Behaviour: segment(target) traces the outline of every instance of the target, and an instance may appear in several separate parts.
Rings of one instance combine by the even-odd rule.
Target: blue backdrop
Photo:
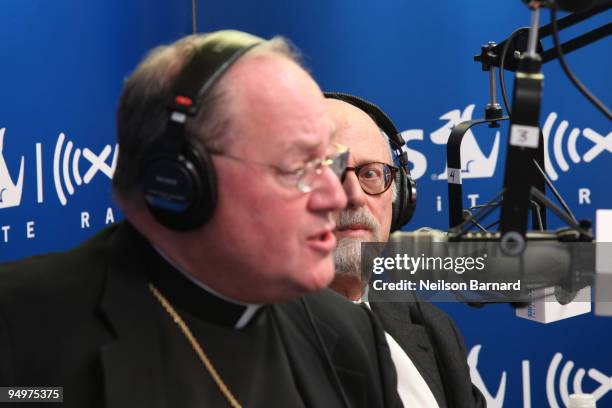
[[[0,90],[0,261],[71,247],[121,216],[110,199],[110,182],[116,153],[114,115],[122,80],[151,47],[169,42],[191,32],[191,2],[154,0],[100,1],[4,0],[0,12]],[[224,2],[197,0],[197,20],[200,32],[232,27],[267,37],[280,34],[290,38],[303,52],[306,65],[323,89],[349,92],[371,99],[387,111],[407,138],[413,172],[419,187],[418,210],[408,229],[426,226],[447,229],[447,210],[444,144],[452,126],[461,121],[481,117],[488,97],[487,76],[472,59],[486,41],[503,41],[514,29],[529,24],[529,11],[520,1],[414,2],[383,0],[375,2],[310,0],[289,2],[274,0]],[[576,386],[599,397],[598,407],[612,407],[612,320],[585,315],[546,325],[519,319],[508,306],[499,305],[473,311],[464,305],[442,305],[459,323],[470,351],[474,378],[491,397],[491,407],[563,406],[563,390],[573,391]],[[597,208],[612,208],[609,177],[612,161],[610,123],[573,88],[555,61],[544,66],[545,83],[541,117],[549,158],[546,169],[578,217],[593,219]],[[484,203],[501,188],[507,128],[503,126],[498,131],[479,127],[464,141],[464,206]],[[609,38],[567,56],[572,69],[608,106],[612,105],[610,72],[612,53]],[[561,34],[564,39],[610,20],[610,11]],[[512,80],[508,74],[506,83],[511,94]],[[553,216],[550,226],[562,225]]]

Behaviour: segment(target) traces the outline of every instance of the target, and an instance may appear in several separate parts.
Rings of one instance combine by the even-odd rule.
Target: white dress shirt
[[[404,351],[391,335],[385,332],[386,339],[390,348],[391,357],[394,363],[397,374],[397,387],[398,393],[405,407],[424,408],[439,408],[434,396],[426,382],[410,358]],[[370,303],[364,302],[368,307]]]

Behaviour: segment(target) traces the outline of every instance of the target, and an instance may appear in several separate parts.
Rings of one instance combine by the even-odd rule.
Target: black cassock
[[[395,371],[382,330],[369,311],[352,304],[333,292],[326,290],[284,303],[262,307],[242,330],[232,327],[245,311],[242,306],[233,305],[205,291],[172,267],[125,221],[106,229],[74,250],[0,265],[0,386],[64,386],[64,403],[45,407],[179,408],[230,406],[181,331],[149,290],[151,280],[185,320],[229,389],[244,407],[343,407],[346,399],[351,407],[391,407],[402,406],[396,391]]]
[[[248,307],[257,310],[249,316],[243,316],[249,312],[245,306],[221,299],[188,279],[175,269],[167,268],[163,271],[153,270],[150,276],[152,282],[175,308],[190,329],[221,378],[235,398],[245,407],[305,407],[304,402],[297,387],[273,307]],[[168,400],[181,407],[227,407],[228,403],[217,385],[185,335],[167,312],[160,307],[161,339],[163,354],[163,381]]]

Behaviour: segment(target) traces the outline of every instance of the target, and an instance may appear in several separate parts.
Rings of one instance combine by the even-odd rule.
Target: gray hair
[[[156,47],[150,51],[125,82],[119,103],[116,122],[119,154],[113,180],[113,190],[126,198],[140,193],[139,185],[145,152],[163,135],[167,127],[168,119],[167,107],[170,100],[174,82],[184,65],[206,40],[209,34],[198,34],[185,37],[170,45]],[[216,150],[227,143],[227,137],[231,116],[226,106],[228,98],[224,81],[220,80],[198,100],[199,109],[196,117],[188,121],[186,127],[186,138],[192,141],[196,140],[205,147]],[[299,53],[289,41],[280,36],[261,43],[247,52],[241,59],[249,59],[264,54],[276,54],[284,56],[301,65]]]

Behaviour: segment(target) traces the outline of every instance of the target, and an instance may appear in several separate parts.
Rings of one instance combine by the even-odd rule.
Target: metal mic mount
[[[497,101],[496,78],[495,80],[496,72],[496,68],[494,65],[482,62],[482,71],[489,71],[489,102],[486,106],[485,111],[485,119],[490,120],[489,127],[494,128],[500,127],[497,121],[502,119],[503,112],[501,106]],[[492,40],[485,45],[481,47],[481,54],[489,54],[496,45]]]
[[[559,57],[558,50],[568,53],[607,36],[612,32],[612,22],[560,45],[559,49],[544,50],[539,40],[554,33],[553,29],[563,29],[609,9],[612,0],[583,11],[573,13],[549,25],[539,27],[540,11],[537,3],[532,10],[530,28],[519,28],[507,39],[498,44],[490,42],[481,47],[481,53],[473,58],[482,64],[482,71],[489,71],[489,102],[485,111],[485,118],[468,121],[458,124],[452,131],[447,142],[447,157],[449,208],[449,227],[462,229],[462,234],[467,232],[466,225],[475,225],[474,220],[479,221],[501,205],[500,231],[503,239],[513,242],[524,242],[528,226],[528,210],[532,207],[532,224],[540,229],[546,229],[546,208],[550,208],[568,224],[581,230],[581,240],[592,239],[592,234],[581,227],[544,172],[544,149],[543,136],[539,126],[539,117],[543,78],[541,64]],[[473,126],[486,122],[491,127],[497,127],[499,122],[510,118],[503,189],[487,208],[482,208],[466,221],[463,211],[461,151],[461,142],[466,132]],[[503,70],[516,71],[513,96],[512,113],[506,100]],[[501,108],[497,102],[496,93],[495,72],[500,67],[500,82],[509,117],[501,117]],[[561,212],[545,195],[546,184],[566,210]]]
[[[515,33],[507,39],[490,47],[483,46],[479,55],[474,56],[474,61],[479,62],[484,66],[500,67],[504,54],[515,57],[521,55],[527,48],[527,44],[530,27],[524,27],[515,31]],[[564,54],[567,54],[608,36],[610,35],[612,28],[612,23],[608,23],[600,27],[594,29],[572,39],[560,44],[561,49]],[[593,16],[608,10],[612,5],[612,1],[608,1],[595,7],[582,11],[570,14],[558,20],[557,24],[559,31],[579,23]],[[556,49],[552,48],[545,50],[539,41],[538,41],[536,51],[540,55],[542,65],[559,57]],[[538,28],[538,40],[548,37],[552,35],[553,29],[551,23]],[[518,68],[518,58],[509,58],[504,61],[503,69],[508,71],[515,72]],[[502,52],[506,47],[506,53]]]
[[[542,149],[543,141],[539,126],[539,118],[544,75],[541,72],[541,60],[536,51],[536,47],[538,39],[539,13],[539,7],[532,10],[527,52],[520,57],[518,68],[515,77],[514,91],[504,179],[504,197],[501,208],[501,217],[500,226],[502,239],[520,242],[525,240],[525,234],[527,230],[530,199],[531,180],[535,180],[532,161],[537,158],[537,149]]]

